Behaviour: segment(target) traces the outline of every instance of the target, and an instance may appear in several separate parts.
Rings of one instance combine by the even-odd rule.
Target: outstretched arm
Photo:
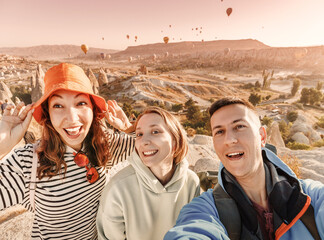
[[[7,105],[3,115],[0,122],[0,159],[1,159],[12,150],[15,145],[17,145],[24,135],[27,130],[32,118],[32,105],[28,105],[25,107],[24,103],[20,102],[16,107],[12,104]]]
[[[194,198],[191,202],[183,207],[179,215],[175,225],[172,229],[168,231],[163,240],[183,240],[187,239],[196,240],[206,239],[215,240],[230,240],[225,229],[223,225],[220,221],[217,210],[215,206],[212,194],[212,188],[198,197]]]

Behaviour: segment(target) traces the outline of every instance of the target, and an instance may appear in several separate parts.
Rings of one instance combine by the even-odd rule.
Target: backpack
[[[223,189],[218,182],[213,191],[213,195],[215,204],[220,218],[220,220],[226,229],[229,237],[232,240],[239,240],[241,235],[241,219],[239,211],[235,202]],[[305,212],[300,219],[306,227],[311,234],[315,240],[321,240],[316,225],[314,214],[314,208],[310,204],[308,208]]]

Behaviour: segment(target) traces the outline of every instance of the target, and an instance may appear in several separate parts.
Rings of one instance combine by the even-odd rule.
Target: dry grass
[[[288,154],[282,154],[284,155],[279,155],[279,158],[285,163],[289,166],[299,179],[300,177],[301,179],[301,168],[300,170],[301,164],[300,159],[292,155]]]

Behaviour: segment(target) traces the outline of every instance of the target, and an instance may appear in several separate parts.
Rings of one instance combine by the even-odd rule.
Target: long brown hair
[[[43,128],[42,136],[39,144],[36,150],[40,164],[37,171],[38,178],[48,177],[50,178],[56,175],[61,174],[65,175],[67,170],[67,166],[64,159],[64,155],[66,151],[65,145],[51,123],[48,108],[48,101],[42,102],[42,119],[41,124]],[[100,111],[94,102],[91,96],[90,97],[93,107],[93,121],[86,137],[84,141],[85,151],[91,163],[95,166],[105,167],[108,162],[110,155],[108,144],[108,135],[106,131],[104,131],[104,125],[98,116]],[[62,171],[62,165],[64,168]]]
[[[134,125],[136,130],[136,128],[138,123],[142,116],[149,113],[154,113],[160,115],[168,128],[170,130],[172,137],[175,142],[175,146],[173,158],[174,164],[178,164],[183,160],[186,155],[188,151],[188,144],[186,139],[186,135],[180,123],[174,115],[163,109],[158,107],[153,106],[145,109],[138,117]]]

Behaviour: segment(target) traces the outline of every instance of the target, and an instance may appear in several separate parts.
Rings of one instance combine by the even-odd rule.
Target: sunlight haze
[[[103,0],[59,0],[55,1],[49,0],[0,0],[0,26],[1,32],[0,47],[23,47],[41,45],[70,44],[79,45],[84,43],[91,47],[122,50],[132,46],[162,42],[164,36],[169,36],[170,42],[193,41],[205,41],[237,39],[255,39],[273,47],[316,46],[324,44],[324,33],[320,27],[324,21],[324,0],[200,0],[167,0],[161,1],[153,0],[121,1]],[[227,17],[226,8],[233,8],[232,14]],[[139,37],[135,43],[135,36]],[[127,40],[126,35],[131,36]]]

